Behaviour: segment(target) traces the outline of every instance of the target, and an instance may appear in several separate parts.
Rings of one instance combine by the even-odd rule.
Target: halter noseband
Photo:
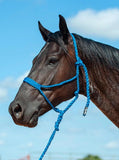
[[[84,70],[86,82],[86,88],[87,100],[86,105],[84,109],[83,115],[85,116],[87,112],[88,107],[90,102],[90,98],[89,83],[88,73],[87,69],[85,65],[78,55],[78,51],[76,42],[75,38],[73,34],[71,34],[74,46],[75,51],[76,63],[75,61],[76,69],[76,75],[73,77],[67,80],[61,82],[57,84],[49,85],[43,85],[39,84],[35,81],[32,79],[28,77],[26,77],[23,81],[27,83],[39,91],[42,96],[44,97],[47,102],[52,108],[55,111],[59,113],[57,120],[55,123],[54,131],[53,132],[48,142],[48,143],[45,148],[39,159],[39,160],[43,160],[41,159],[43,158],[51,143],[55,135],[56,131],[59,131],[59,125],[62,119],[64,114],[73,104],[77,99],[79,94],[80,89],[79,78],[79,67],[81,67],[82,66]],[[63,85],[71,82],[73,81],[76,80],[77,82],[77,89],[74,93],[75,97],[73,99],[67,106],[64,110],[61,110],[53,106],[53,105],[47,97],[42,90],[42,89],[46,89],[55,87],[59,87]]]

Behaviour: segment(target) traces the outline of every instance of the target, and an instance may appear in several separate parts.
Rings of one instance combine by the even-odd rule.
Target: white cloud
[[[114,149],[119,148],[119,142],[117,141],[112,141],[106,144],[106,148],[110,149]]]
[[[8,93],[7,89],[4,88],[0,88],[0,101],[5,99],[7,97]]]
[[[119,9],[117,8],[111,8],[113,9],[109,9],[98,11],[96,11],[92,9],[88,9],[80,11],[74,16],[68,19],[68,23],[71,28],[72,31],[86,36],[92,36],[104,38],[119,40]]]
[[[12,77],[8,77],[1,81],[0,82],[0,102],[4,100],[8,97],[8,93],[9,89],[15,89],[19,87],[23,81],[23,80],[28,74],[28,72],[25,72],[25,73],[17,78],[16,79]]]
[[[25,72],[24,74],[17,78],[16,83],[16,87],[19,87],[21,83],[22,83],[24,78],[28,75],[29,71]]]
[[[3,145],[4,143],[4,141],[2,140],[0,140],[0,145]]]
[[[1,132],[0,135],[0,137],[6,137],[7,135],[7,133],[5,132]]]
[[[26,77],[28,74],[28,72],[25,72],[25,73],[17,78],[16,79],[12,77],[8,77],[6,78],[2,81],[0,81],[0,86],[3,86],[1,87],[9,89],[12,88],[18,88],[22,82],[25,76]]]

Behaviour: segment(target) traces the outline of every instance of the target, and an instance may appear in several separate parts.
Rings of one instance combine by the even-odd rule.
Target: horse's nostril
[[[22,112],[22,109],[20,105],[18,103],[14,109],[14,112],[17,113]]]
[[[22,111],[22,107],[18,104],[17,103],[13,110],[14,116],[18,119],[20,119],[22,116],[23,112]]]

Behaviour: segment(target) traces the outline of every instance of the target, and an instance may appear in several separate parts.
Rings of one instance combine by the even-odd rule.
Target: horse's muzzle
[[[11,115],[13,117],[17,120],[21,120],[23,116],[23,109],[19,103],[14,103],[14,101],[10,104],[9,108],[9,112]]]
[[[38,121],[38,112],[36,111],[28,115],[25,115],[25,112],[22,106],[18,103],[14,103],[14,101],[10,104],[9,108],[9,112],[11,115],[14,121],[17,125],[20,125],[30,127],[35,127],[37,125]]]

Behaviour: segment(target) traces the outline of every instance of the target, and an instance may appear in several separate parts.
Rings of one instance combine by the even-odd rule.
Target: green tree
[[[93,155],[88,155],[81,160],[102,160],[99,156]]]

